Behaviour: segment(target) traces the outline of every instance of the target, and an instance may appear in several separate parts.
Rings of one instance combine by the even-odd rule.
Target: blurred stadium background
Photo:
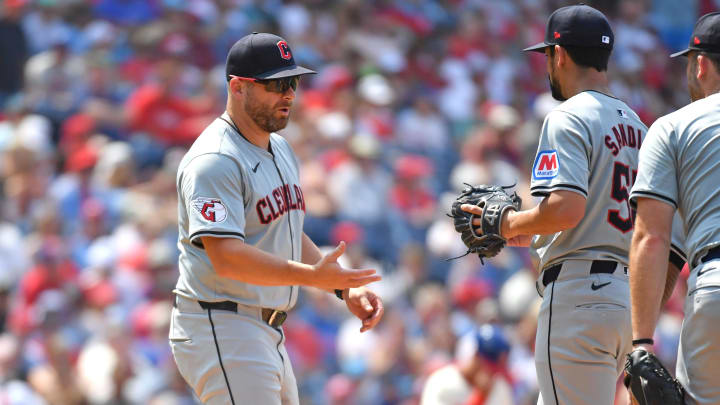
[[[292,45],[297,62],[320,73],[303,79],[290,126],[283,131],[302,161],[301,175],[308,207],[305,230],[321,246],[344,240],[351,244],[344,259],[354,267],[378,266],[385,279],[374,286],[386,301],[387,314],[377,329],[363,335],[335,296],[306,289],[285,327],[303,404],[417,404],[428,374],[466,354],[455,347],[463,334],[487,322],[501,327],[512,345],[501,374],[513,391],[507,404],[534,404],[537,394],[533,358],[536,309],[535,274],[525,250],[509,248],[482,267],[476,256],[444,261],[465,252],[444,213],[463,183],[516,183],[529,206],[528,177],[542,118],[555,104],[549,95],[543,55],[523,55],[521,48],[542,39],[548,13],[571,2],[534,0],[84,0],[1,0],[0,5],[0,404],[194,404],[194,400],[176,371],[167,342],[171,292],[177,277],[175,172],[180,157],[205,125],[225,109],[224,56],[234,41],[253,30],[282,34]],[[613,93],[628,102],[647,123],[689,102],[682,61],[671,61],[667,54],[685,46],[697,17],[720,6],[719,0],[611,0],[587,2],[610,16],[617,39],[610,68]],[[664,311],[655,340],[662,358],[673,370],[683,302],[675,297]]]

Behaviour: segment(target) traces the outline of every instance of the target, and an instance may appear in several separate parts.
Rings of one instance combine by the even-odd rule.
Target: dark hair
[[[606,71],[611,51],[610,49],[590,47],[566,46],[561,46],[566,50],[572,61],[580,67],[593,68],[600,72]],[[554,56],[554,47],[550,46],[550,52],[551,56]]]

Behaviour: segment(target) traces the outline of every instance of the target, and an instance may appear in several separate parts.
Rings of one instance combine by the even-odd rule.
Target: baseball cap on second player
[[[523,51],[533,51],[543,53],[545,48],[555,45],[612,49],[614,42],[614,35],[607,19],[601,12],[587,5],[581,4],[561,8],[552,13],[548,21],[546,29],[545,40],[542,42],[524,49]]]
[[[316,73],[315,71],[296,65],[292,52],[287,42],[282,38],[274,34],[253,32],[237,41],[231,48],[228,54],[226,62],[226,77],[229,81],[231,75],[258,79],[276,79],[285,77]]]
[[[711,53],[720,53],[720,12],[713,12],[700,17],[695,26],[687,49],[673,54],[670,57],[675,57],[685,55],[692,50]]]

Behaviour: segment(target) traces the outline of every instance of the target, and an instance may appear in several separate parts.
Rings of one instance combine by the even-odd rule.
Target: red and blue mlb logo
[[[556,150],[545,150],[539,152],[533,166],[533,178],[537,180],[544,179],[551,179],[557,176],[559,172],[559,162],[558,155]]]

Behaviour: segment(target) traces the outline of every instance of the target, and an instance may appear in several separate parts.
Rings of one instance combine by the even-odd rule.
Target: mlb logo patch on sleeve
[[[211,222],[223,222],[227,216],[227,211],[220,199],[200,197],[192,201],[192,204],[205,220]]]
[[[533,178],[537,180],[544,179],[551,179],[557,176],[559,172],[559,160],[556,150],[546,150],[538,153],[533,166]]]

